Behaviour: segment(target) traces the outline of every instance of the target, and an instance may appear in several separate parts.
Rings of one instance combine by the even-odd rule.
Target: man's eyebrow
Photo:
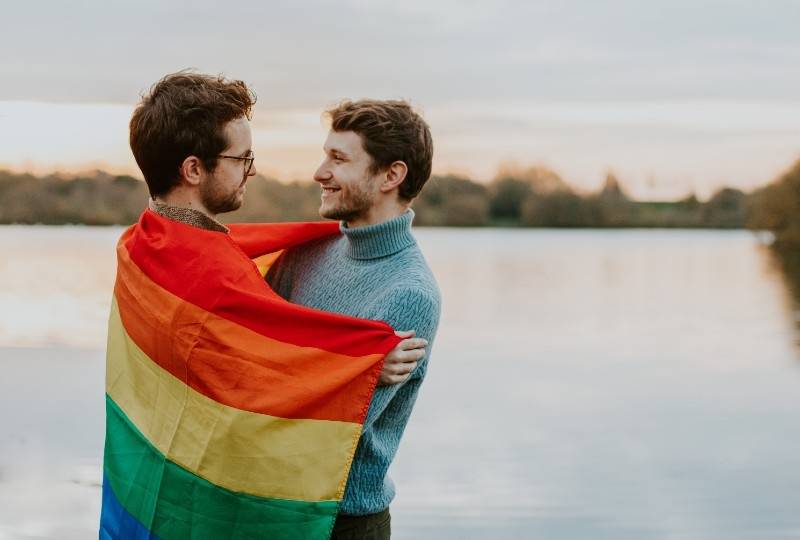
[[[331,148],[325,151],[330,154],[333,154],[338,155],[344,157],[348,157],[347,153],[339,149],[335,148]]]

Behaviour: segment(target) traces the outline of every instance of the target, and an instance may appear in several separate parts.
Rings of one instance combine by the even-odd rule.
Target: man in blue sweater
[[[395,494],[394,485],[387,475],[426,372],[431,345],[438,325],[440,310],[440,294],[434,278],[411,232],[414,213],[409,206],[430,176],[433,150],[431,134],[425,121],[404,101],[361,100],[355,102],[345,101],[327,113],[331,121],[331,129],[324,146],[325,158],[313,177],[322,188],[320,216],[340,220],[342,236],[322,240],[287,251],[275,264],[266,279],[281,296],[295,303],[357,317],[385,321],[397,330],[414,330],[427,355],[387,376],[383,375],[373,397],[353,463],[332,539],[382,540],[390,537],[389,505]],[[418,358],[409,350],[409,359]]]

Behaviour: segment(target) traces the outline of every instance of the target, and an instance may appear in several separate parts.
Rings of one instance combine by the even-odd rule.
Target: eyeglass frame
[[[254,152],[250,151],[248,156],[243,156],[217,155],[218,158],[235,159],[244,161],[244,177],[249,176],[253,166],[255,158]]]

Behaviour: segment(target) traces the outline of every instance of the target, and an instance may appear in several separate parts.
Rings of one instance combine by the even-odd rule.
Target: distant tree
[[[688,195],[682,199],[680,199],[677,203],[683,207],[691,209],[695,209],[701,206],[701,204],[699,200],[694,192],[693,192]]]
[[[630,226],[635,219],[634,208],[624,190],[620,181],[612,171],[609,171],[606,176],[603,187],[597,195],[598,196],[592,198],[595,208],[596,219],[595,226],[604,227],[621,227]]]
[[[524,168],[507,165],[500,168],[494,180],[510,178],[524,181],[528,184],[533,192],[541,195],[545,195],[556,192],[567,192],[572,191],[568,184],[562,179],[560,175],[551,169],[543,165],[536,165]]]
[[[623,189],[620,181],[612,171],[609,171],[606,176],[603,187],[600,192],[599,195],[601,199],[614,200],[628,200],[628,197]]]
[[[473,194],[462,194],[446,201],[442,207],[444,219],[442,225],[447,226],[470,227],[487,225],[489,221],[488,202],[486,198]]]
[[[478,226],[487,224],[489,220],[487,189],[484,185],[457,176],[448,175],[432,177],[413,204],[416,215],[415,223],[421,225],[444,226]]]
[[[521,210],[523,203],[534,193],[529,182],[525,180],[509,177],[496,179],[491,185],[490,190],[490,197],[489,210],[492,219],[500,222],[504,222],[512,224],[519,224],[521,216]]]
[[[789,170],[767,186],[758,190],[749,197],[747,208],[748,212],[747,222],[749,228],[762,230],[768,230],[774,233],[777,246],[781,249],[800,249],[800,161],[797,161]]]
[[[714,194],[708,202],[703,207],[703,218],[705,226],[716,228],[739,228],[743,227],[746,221],[746,203],[747,195],[740,190],[731,188],[723,188]]]
[[[318,213],[320,202],[320,186],[314,182],[296,182],[284,183],[277,180],[258,175],[248,180],[247,190],[242,207],[238,211],[221,215],[220,219],[227,223],[262,222],[313,221],[322,219]]]
[[[558,174],[544,166],[535,166],[523,169],[507,167],[501,169],[493,182],[489,186],[490,199],[489,210],[491,218],[497,222],[517,225],[522,222],[522,209],[527,200],[534,196],[540,197],[549,195],[553,193],[567,193],[571,192],[569,187]]]
[[[526,200],[522,207],[522,222],[523,226],[542,227],[587,227],[598,226],[601,221],[601,217],[599,200],[595,197],[585,198],[571,192],[559,191],[543,195],[533,195]]]

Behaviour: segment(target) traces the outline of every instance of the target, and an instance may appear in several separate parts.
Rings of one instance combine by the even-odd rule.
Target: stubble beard
[[[234,211],[240,208],[243,202],[241,197],[239,197],[239,186],[227,193],[220,189],[220,183],[212,176],[209,181],[203,182],[200,194],[202,203],[207,210],[214,215]]]
[[[373,198],[368,191],[362,188],[358,188],[347,193],[346,196],[344,190],[339,191],[341,201],[335,207],[327,208],[324,203],[320,206],[319,213],[322,218],[350,222],[365,215],[373,205]]]

